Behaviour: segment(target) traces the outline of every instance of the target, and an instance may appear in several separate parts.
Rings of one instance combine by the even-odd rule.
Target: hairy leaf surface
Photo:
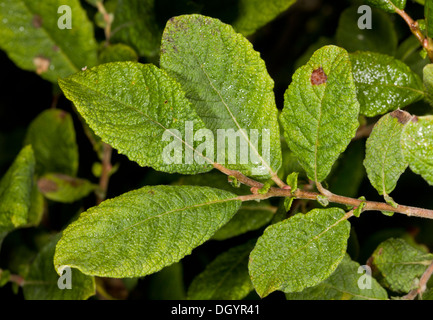
[[[405,107],[423,98],[424,94],[423,83],[419,76],[415,73],[404,63],[390,56],[378,53],[368,52],[357,52],[349,55],[352,63],[353,75],[357,90],[357,95],[360,105],[360,113],[370,117],[385,113],[391,110]]]
[[[401,174],[405,171],[408,165],[407,161],[404,159],[401,147],[401,140],[403,131],[405,126],[413,117],[405,111],[397,110],[382,117],[376,124],[366,143],[366,156],[364,162],[368,177],[371,183],[381,195],[387,195],[393,191]]]
[[[281,152],[277,111],[273,90],[274,83],[267,72],[265,64],[248,40],[234,31],[232,27],[218,20],[198,15],[185,15],[170,19],[163,33],[161,52],[161,67],[180,82],[193,106],[208,128],[212,130],[216,138],[223,134],[237,135],[238,142],[232,147],[222,139],[217,142],[222,144],[218,151],[218,162],[232,169],[239,170],[246,175],[268,177],[275,174],[281,165]],[[247,146],[247,151],[242,151],[242,145]]]
[[[344,49],[334,46],[325,46],[314,53],[308,64],[298,69],[293,76],[293,80],[285,94],[284,108],[281,117],[281,122],[284,129],[284,135],[290,149],[294,152],[310,179],[320,182],[326,178],[338,157],[346,148],[355,134],[358,126],[359,105],[356,99],[356,91],[351,71],[351,66],[348,54]]]
[[[404,129],[401,143],[404,157],[413,172],[419,174],[431,185],[433,185],[433,116],[418,117],[420,118],[415,117]]]
[[[113,199],[109,199],[81,214],[80,218],[67,227],[57,246],[54,262],[57,270],[63,265],[77,268],[86,274],[109,277],[141,277],[155,272],[181,259],[212,236],[221,226],[228,222],[240,207],[241,202],[233,193],[207,187],[185,186],[149,186],[123,194]]]
[[[343,258],[346,251],[347,241],[350,231],[350,223],[346,220],[344,210],[337,208],[315,209],[306,214],[298,214],[292,217],[267,228],[264,233],[258,240],[256,245],[250,256],[249,269],[252,282],[258,294],[263,298],[277,289],[286,292],[296,292],[318,284],[332,274]]]
[[[89,125],[102,140],[111,145],[121,153],[127,155],[129,159],[135,161],[142,166],[150,166],[157,170],[172,173],[194,174],[211,170],[213,165],[193,151],[200,142],[187,140],[188,125],[195,130],[204,129],[204,124],[192,108],[185,96],[179,84],[171,78],[163,71],[152,65],[133,62],[115,62],[105,64],[73,75],[59,81],[60,86],[68,99],[73,101],[78,110]],[[180,148],[174,148],[173,152],[169,150],[171,143]],[[187,152],[192,156],[188,159]],[[202,162],[197,161],[198,157]]]

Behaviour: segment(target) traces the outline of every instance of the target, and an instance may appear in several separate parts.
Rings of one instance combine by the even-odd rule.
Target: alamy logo
[[[72,289],[72,272],[70,267],[64,266],[66,267],[61,267],[59,271],[60,271],[61,275],[58,280],[57,283],[58,288],[62,290],[67,289]]]
[[[366,289],[371,289],[372,287],[372,275],[371,268],[367,265],[361,265],[358,269],[357,273],[360,274],[362,274],[358,280],[358,285],[359,289],[363,290]]]
[[[59,17],[57,24],[59,29],[72,29],[72,11],[70,6],[66,5],[60,5],[62,6],[58,7],[57,13],[59,14],[63,14]]]
[[[372,11],[370,6],[366,5],[361,5],[358,9],[358,14],[363,14],[359,17],[358,22],[358,28],[362,30],[367,29],[372,29]]]
[[[200,129],[194,132],[194,123],[186,120],[184,137],[178,129],[167,129],[163,134],[162,141],[171,141],[163,150],[163,161],[167,164],[191,164],[195,163],[200,164],[208,163],[231,164],[253,164],[258,166],[252,172],[253,176],[263,174],[267,171],[263,163],[270,164],[270,129],[264,129],[261,130],[255,129],[246,130],[240,129],[236,131],[233,129],[217,129],[215,138],[214,132],[209,129]],[[195,142],[202,142],[193,148]]]

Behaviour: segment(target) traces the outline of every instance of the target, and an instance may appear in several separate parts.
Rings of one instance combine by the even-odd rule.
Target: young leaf
[[[32,200],[33,178],[35,167],[35,160],[33,150],[31,146],[25,146],[16,157],[14,161],[4,176],[0,179],[0,246],[5,236],[13,229],[27,225],[29,222],[29,212],[32,205]]]
[[[423,117],[414,117],[406,126],[403,132],[401,141],[404,158],[408,162],[411,169],[414,172],[421,175],[430,185],[433,185],[433,155],[431,151],[433,148],[433,116],[427,116]]]
[[[96,186],[87,180],[78,178],[71,177],[63,174],[50,173],[43,176],[37,182],[39,190],[46,198],[54,201],[66,203],[70,203],[78,200],[85,197],[95,190]]]
[[[409,67],[402,62],[390,56],[378,53],[368,52],[358,52],[350,54],[350,59],[352,63],[353,76],[357,90],[357,95],[360,105],[360,113],[370,117],[382,114],[394,109],[402,108],[419,100],[424,97],[423,84],[419,76],[412,71]]]
[[[104,46],[99,54],[99,63],[102,64],[111,62],[122,61],[138,61],[138,56],[136,52],[130,47],[121,43],[117,43],[119,44],[115,44]]]
[[[402,293],[406,293],[415,288],[416,282],[416,278],[418,278],[422,275],[433,260],[433,254],[427,253],[408,244],[405,240],[397,238],[391,238],[381,243],[374,252],[372,256],[372,262],[375,267],[380,273],[382,277],[381,282],[392,291]]]
[[[133,47],[138,52],[140,56],[144,56],[148,57],[155,56],[158,52],[161,36],[160,38],[161,32],[156,22],[154,8],[154,0],[123,0],[121,3],[117,5],[114,14],[115,18],[112,25],[112,30],[113,30],[110,41],[115,42],[119,42],[127,44]]]
[[[86,66],[94,66],[97,62],[97,50],[93,27],[78,0],[71,0],[67,1],[68,8],[64,6],[66,1],[58,0],[32,1],[28,0],[3,0],[0,4],[0,48],[6,52],[11,60],[24,70],[34,71],[47,80],[56,83],[58,77],[64,77],[74,73]]]
[[[394,25],[389,16],[389,15],[380,10],[374,9],[371,10],[371,19],[372,27],[371,29],[367,28],[361,29],[359,26],[359,20],[362,19],[362,14],[358,13],[359,7],[358,5],[356,6],[352,6],[343,11],[339,19],[339,24],[336,33],[336,44],[344,48],[349,52],[362,51],[369,51],[378,52],[391,55],[396,51],[398,40],[397,34],[395,30]]]
[[[258,241],[250,256],[249,269],[252,282],[258,294],[263,298],[275,290],[281,290],[285,292],[296,292],[318,284],[332,274],[343,258],[346,251],[347,241],[350,231],[350,223],[347,221],[344,210],[337,208],[315,209],[306,214],[298,214],[288,219],[268,227]]]
[[[56,109],[50,109],[44,111],[33,120],[28,128],[25,140],[25,144],[31,144],[34,150],[36,161],[36,175],[42,175],[51,172],[63,173],[72,176],[76,175],[78,168],[78,162],[79,158],[75,132],[72,118],[70,114],[62,110]]]
[[[122,195],[104,202],[80,215],[79,219],[67,227],[57,246],[54,262],[57,270],[62,266],[74,267],[86,274],[107,277],[141,277],[155,272],[179,260],[210,238],[219,228],[230,220],[239,208],[241,203],[233,193],[207,187],[185,186],[148,186]]]
[[[253,287],[248,272],[248,257],[251,251],[254,247],[255,241],[250,241],[246,243],[232,248],[221,254],[207,266],[205,270],[194,279],[189,287],[187,296],[189,300],[239,300],[245,298],[253,289]]]
[[[76,108],[96,134],[119,151],[142,166],[150,166],[157,170],[172,173],[194,174],[211,170],[212,166],[201,157],[202,163],[197,161],[198,153],[193,158],[193,152],[199,142],[186,139],[186,132],[190,127],[196,130],[204,129],[204,125],[190,105],[178,83],[169,77],[165,72],[150,64],[145,65],[134,62],[116,62],[102,65],[73,75],[65,79],[59,80],[59,84],[68,99],[74,102]],[[175,155],[171,157],[171,151],[165,152],[173,143]],[[190,152],[191,156],[188,160],[186,154]]]
[[[425,91],[425,98],[428,103],[432,106],[433,106],[433,64],[427,64],[423,69],[423,80]]]
[[[53,262],[53,258],[56,244],[60,237],[60,233],[52,238],[40,251],[34,260],[30,267],[28,275],[25,278],[23,289],[24,296],[26,300],[85,300],[95,294],[95,282],[93,277],[90,277],[83,274],[78,270],[71,270],[71,288],[60,289],[58,285],[59,277],[54,268]]]
[[[367,2],[374,6],[375,6],[387,12],[394,13],[395,13],[396,9],[404,10],[406,4],[406,0],[367,0]]]
[[[297,1],[295,0],[270,0],[266,1],[256,0],[241,0],[239,3],[239,16],[233,24],[235,30],[247,36],[253,34],[258,29],[275,19],[278,15],[285,11]]]
[[[295,153],[310,179],[320,182],[326,178],[339,155],[344,151],[354,136],[359,125],[358,121],[359,105],[356,99],[356,91],[351,72],[351,66],[348,54],[344,49],[333,46],[325,46],[314,53],[308,64],[298,69],[293,76],[293,80],[285,94],[284,110],[281,114],[281,122],[284,129],[285,138],[291,150]]]
[[[367,140],[366,147],[366,156],[364,162],[368,177],[371,183],[380,195],[387,195],[393,191],[401,174],[406,170],[408,163],[404,158],[401,148],[401,138],[405,125],[413,118],[410,114],[404,111],[396,110],[382,117],[375,125],[371,134]]]
[[[296,293],[289,293],[285,295],[288,300],[384,300],[388,299],[388,295],[385,289],[370,275],[366,274],[363,269],[360,275],[360,267],[359,263],[352,261],[348,255],[346,254],[339,266],[337,268],[331,276],[316,286],[304,289],[302,292]],[[365,288],[360,286],[359,286],[360,277],[365,277]]]
[[[267,178],[271,175],[275,175],[281,164],[281,151],[277,110],[273,90],[274,83],[267,72],[265,64],[248,40],[234,31],[232,27],[218,20],[198,15],[186,15],[170,19],[164,31],[161,49],[161,67],[180,82],[188,98],[208,128],[213,131],[215,137],[221,136],[221,131],[228,134],[231,130],[239,136],[239,144],[246,146],[249,152],[239,152],[225,144],[218,148],[218,162],[231,169],[238,170],[247,175]]]

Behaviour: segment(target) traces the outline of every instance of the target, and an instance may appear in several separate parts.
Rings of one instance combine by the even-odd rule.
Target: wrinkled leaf
[[[367,275],[364,270],[360,272],[360,267],[359,263],[352,261],[348,255],[346,254],[343,260],[331,276],[319,284],[313,287],[307,288],[301,292],[297,293],[289,293],[285,295],[288,300],[386,300],[388,296],[386,291],[371,275]],[[366,280],[361,282],[363,286],[359,285],[362,276]]]
[[[202,157],[197,152],[193,158],[193,152],[199,143],[185,137],[190,127],[196,130],[204,129],[204,125],[192,108],[181,89],[179,84],[172,79],[163,71],[152,65],[133,62],[115,62],[102,65],[79,73],[59,81],[60,86],[67,98],[74,102],[77,109],[95,133],[121,153],[127,155],[129,159],[135,161],[142,166],[150,166],[157,170],[172,173],[194,174],[211,170],[212,166]],[[174,155],[169,147],[174,144]],[[187,158],[186,152],[191,155]],[[198,157],[202,162],[197,161]]]
[[[368,177],[371,183],[380,195],[387,195],[393,191],[401,174],[405,171],[408,165],[403,156],[401,148],[401,138],[405,126],[413,117],[405,111],[397,110],[382,117],[375,125],[372,132],[367,140],[366,147],[366,156],[364,162]]]
[[[76,72],[86,66],[90,67],[97,63],[97,53],[93,27],[78,0],[72,0],[66,1],[56,0],[33,1],[29,0],[3,0],[0,4],[0,48],[6,52],[10,58],[19,68],[36,72],[43,78],[57,84],[57,78],[67,76]],[[65,25],[66,19],[71,19],[71,29],[58,27]],[[70,16],[67,10],[63,5],[67,5],[70,9]]]
[[[356,99],[356,90],[350,70],[351,66],[348,54],[344,49],[333,46],[326,46],[314,53],[308,64],[298,69],[293,76],[293,80],[285,94],[284,110],[281,114],[281,122],[284,129],[284,135],[290,149],[294,152],[310,179],[321,182],[327,177],[334,163],[350,142],[355,135],[358,124],[359,105]]]
[[[51,172],[63,173],[72,176],[76,175],[78,168],[78,162],[79,158],[73,121],[71,115],[63,110],[55,109],[50,109],[44,111],[35,118],[29,125],[25,139],[25,144],[31,144],[34,150],[36,161],[36,174],[41,175]]]
[[[180,82],[188,98],[207,127],[212,130],[217,140],[218,132],[239,136],[238,148],[229,147],[230,142],[225,143],[226,138],[219,140],[223,145],[218,148],[217,162],[231,169],[239,170],[246,175],[267,178],[271,175],[275,175],[281,164],[281,152],[277,111],[273,90],[274,83],[267,72],[265,64],[250,42],[240,34],[236,33],[231,26],[214,19],[198,15],[184,15],[169,20],[163,34],[160,66]],[[243,149],[242,144],[247,150]]]
[[[258,241],[250,256],[249,271],[253,285],[260,296],[264,297],[277,289],[287,293],[301,291],[306,288],[316,285],[332,274],[343,258],[346,251],[347,241],[350,231],[350,224],[346,219],[344,210],[337,208],[315,209],[306,214],[298,214],[288,219],[268,227]]]
[[[352,65],[353,75],[357,90],[357,95],[360,105],[360,113],[370,117],[382,114],[395,109],[405,107],[423,98],[424,96],[422,80],[406,65],[402,62],[390,56],[378,53],[368,52],[357,52],[349,55]]]
[[[110,277],[141,277],[155,272],[181,259],[212,236],[219,228],[230,220],[239,208],[241,203],[233,193],[207,187],[185,186],[148,186],[105,201],[80,215],[79,219],[66,228],[57,246],[54,262],[57,270],[62,266],[77,268],[85,274]]]
[[[253,289],[253,287],[248,272],[248,257],[256,241],[250,241],[246,243],[232,248],[221,254],[207,266],[204,271],[194,278],[188,290],[188,299],[193,300],[239,300],[245,298]]]
[[[431,185],[433,185],[433,116],[424,116],[426,117],[413,118],[411,122],[408,123],[403,132],[401,143],[404,157],[413,172],[419,174]]]
[[[422,275],[433,260],[433,254],[427,253],[408,244],[405,240],[398,238],[390,238],[379,245],[372,255],[372,262],[375,267],[380,273],[382,278],[381,283],[393,291],[400,293],[406,293],[415,288],[417,279]]]
[[[95,294],[95,283],[94,278],[84,275],[79,271],[75,269],[71,270],[71,289],[60,289],[58,285],[59,277],[54,268],[53,262],[53,258],[56,244],[60,237],[59,233],[42,248],[32,263],[30,267],[28,275],[25,278],[23,289],[24,296],[26,300],[85,300]]]

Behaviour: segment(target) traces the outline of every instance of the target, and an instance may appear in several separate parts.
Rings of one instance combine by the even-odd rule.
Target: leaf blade
[[[310,179],[320,182],[326,178],[339,154],[344,151],[354,135],[359,124],[358,119],[359,105],[356,99],[355,87],[350,69],[350,62],[348,54],[344,49],[333,46],[326,46],[314,53],[308,64],[298,69],[295,73],[292,81],[284,96],[284,107],[280,117],[286,140],[290,148],[295,154]]]
[[[192,249],[209,239],[217,229],[227,222],[237,211],[241,203],[234,194],[224,191],[207,187],[179,186],[150,186],[129,192],[111,200],[106,200],[97,207],[91,208],[65,230],[57,246],[56,253],[54,258],[56,269],[63,265],[79,268],[84,274],[114,277],[131,277],[142,276],[156,272],[166,266],[178,261],[186,255],[191,253]],[[87,230],[89,236],[83,235],[83,230]]]
[[[250,254],[249,270],[252,282],[259,295],[263,297],[276,290],[287,292],[293,292],[300,291],[307,287],[314,286],[330,276],[337,267],[344,256],[350,231],[350,223],[346,220],[344,210],[337,208],[315,209],[306,214],[298,214],[288,219],[268,227],[258,240],[256,246]]]
[[[273,91],[273,81],[267,72],[264,62],[253,48],[250,42],[241,35],[235,32],[231,26],[224,24],[218,20],[199,15],[186,15],[173,18],[168,22],[163,34],[161,50],[161,67],[181,83],[186,95],[205,124],[218,137],[218,130],[232,130],[239,134],[240,141],[246,143],[249,149],[248,162],[240,159],[241,155],[237,154],[234,162],[227,159],[235,153],[226,146],[217,152],[224,152],[218,162],[228,168],[240,171],[246,175],[269,177],[276,174],[281,165],[281,153],[277,112]],[[252,138],[252,130],[257,130],[258,138]]]

